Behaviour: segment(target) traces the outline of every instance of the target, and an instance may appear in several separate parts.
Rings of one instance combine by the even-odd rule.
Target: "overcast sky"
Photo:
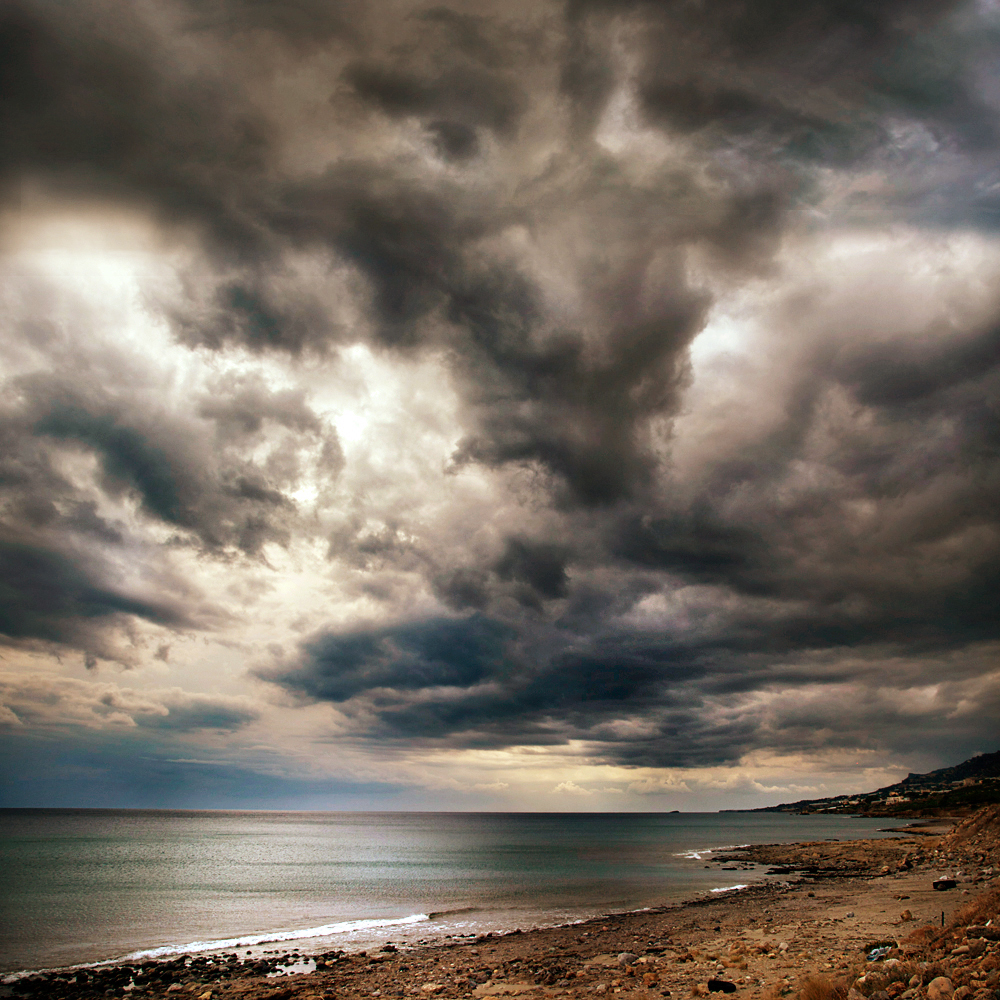
[[[735,809],[861,789],[998,748],[1000,706],[1000,8],[995,0],[505,0],[501,3],[309,0],[6,0],[0,10],[0,731],[5,762],[0,804],[592,810]]]

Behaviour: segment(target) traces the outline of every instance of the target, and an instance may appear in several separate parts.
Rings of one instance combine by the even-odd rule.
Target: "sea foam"
[[[119,961],[128,962],[194,952],[213,951],[241,947],[250,947],[267,943],[281,942],[331,936],[358,931],[387,927],[409,925],[427,921],[431,918],[422,912],[401,918],[372,918],[338,922],[300,929],[259,933],[230,938],[204,941],[197,941],[179,945],[174,944],[136,951],[122,957]]]

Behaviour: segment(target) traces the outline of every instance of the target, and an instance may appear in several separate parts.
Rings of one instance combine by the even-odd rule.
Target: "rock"
[[[707,988],[711,992],[733,993],[737,991],[737,986],[733,983],[724,980],[714,979],[710,979],[707,984]]]
[[[927,987],[927,994],[928,1000],[952,1000],[954,989],[952,982],[948,977],[940,976],[930,981]]]
[[[976,938],[996,941],[1000,941],[1000,927],[994,926],[981,926],[971,925],[966,930],[966,936],[970,939]]]
[[[946,878],[939,878],[932,883],[933,890],[946,890],[954,888],[958,885],[956,879]]]
[[[211,990],[207,990],[200,994],[198,1000],[212,1000],[213,994]]]
[[[956,989],[953,995],[953,1000],[965,1000],[969,997],[972,996],[974,991],[968,985],[964,985]]]
[[[917,975],[913,975],[908,982],[908,986],[911,988],[918,988],[921,984],[921,978]]]
[[[624,966],[629,966],[637,962],[638,956],[633,953],[627,952],[623,952],[618,955],[618,964]]]
[[[979,938],[971,940],[968,943],[969,953],[974,956],[977,957],[981,955],[986,951],[987,945],[984,939]]]
[[[885,990],[879,990],[872,993],[869,1000],[891,1000],[889,993]]]
[[[905,922],[912,921],[914,918],[911,911],[909,909],[905,909],[900,915],[901,921]]]
[[[649,972],[643,973],[642,979],[645,986],[651,986],[658,982],[658,977],[655,973]]]
[[[444,991],[445,987],[444,984],[436,983],[424,983],[420,988],[422,993],[429,995],[435,995]]]
[[[169,993],[181,991],[184,987],[179,983],[174,983],[167,987],[167,992]]]

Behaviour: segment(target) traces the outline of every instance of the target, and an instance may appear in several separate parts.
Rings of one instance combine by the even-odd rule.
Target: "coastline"
[[[249,957],[228,952],[94,966],[84,975],[53,972],[24,977],[2,987],[5,995],[73,1000],[143,997],[147,1000],[228,1000],[332,1000],[339,997],[408,997],[476,998],[489,996],[570,997],[628,991],[635,1000],[709,992],[710,981],[718,980],[747,999],[784,996],[803,975],[852,976],[864,962],[863,945],[878,940],[898,941],[916,928],[938,930],[942,916],[946,924],[978,893],[1000,894],[1000,880],[989,867],[1000,862],[994,848],[952,843],[964,824],[950,835],[901,833],[885,839],[753,845],[706,857],[706,865],[732,878],[733,889],[709,892],[683,902],[550,927],[471,937],[451,935],[416,944],[390,944],[350,954],[340,950],[315,955],[279,947]],[[768,865],[770,879],[743,886],[739,874],[749,866]],[[942,892],[932,888],[933,878],[967,869],[956,888]],[[291,966],[291,974],[275,975]]]
[[[705,861],[739,844],[886,837],[877,821],[855,824],[850,818],[631,814],[626,822],[618,814],[403,814],[168,812],[163,814],[120,810],[1,815],[2,829],[0,980],[24,970],[54,970],[232,949],[255,957],[279,947],[314,952],[379,948],[390,935],[397,943],[562,924],[602,915],[678,903],[707,892],[764,877],[764,868],[732,876]],[[414,924],[386,929],[404,919]]]

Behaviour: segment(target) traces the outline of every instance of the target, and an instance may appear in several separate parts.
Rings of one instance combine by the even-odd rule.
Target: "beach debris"
[[[708,990],[712,992],[733,993],[737,991],[737,986],[731,982],[719,979],[710,979],[707,984]]]

